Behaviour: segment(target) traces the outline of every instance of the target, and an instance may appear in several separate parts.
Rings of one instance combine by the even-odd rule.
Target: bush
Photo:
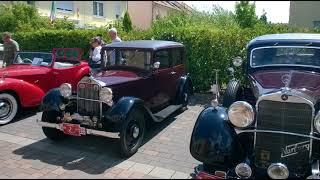
[[[211,85],[214,80],[214,69],[221,69],[219,75],[221,84],[227,83],[228,79],[227,75],[225,71],[231,64],[231,59],[236,56],[240,56],[245,59],[246,55],[245,47],[248,42],[255,37],[261,35],[274,33],[293,32],[317,32],[317,30],[300,29],[281,24],[266,24],[262,22],[258,22],[251,28],[242,29],[236,22],[232,13],[226,11],[216,10],[215,14],[201,13],[195,13],[190,15],[183,13],[178,13],[155,21],[151,29],[144,31],[134,29],[128,33],[119,28],[118,33],[122,40],[152,39],[163,40],[170,40],[180,42],[185,45],[187,54],[187,69],[191,75],[195,89],[198,92],[209,90]],[[19,43],[22,50],[39,51],[50,51],[56,47],[75,47],[84,49],[84,59],[88,58],[89,43],[90,39],[100,33],[107,44],[111,42],[108,36],[105,27],[93,30],[40,30],[32,32],[20,32],[14,33],[14,39]],[[236,76],[241,79],[243,76],[241,69],[237,69]]]
[[[124,15],[123,22],[123,27],[124,31],[129,32],[133,29],[132,26],[132,24],[130,16],[127,10]]]

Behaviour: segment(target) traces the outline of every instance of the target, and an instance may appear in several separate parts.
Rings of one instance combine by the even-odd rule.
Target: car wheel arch
[[[21,101],[19,94],[15,91],[10,89],[6,89],[8,90],[4,90],[0,91],[0,94],[5,93],[12,95],[16,100],[18,105],[18,109],[19,108],[22,106]]]

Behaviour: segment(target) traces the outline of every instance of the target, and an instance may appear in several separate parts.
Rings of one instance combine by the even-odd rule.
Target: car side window
[[[182,50],[180,49],[172,49],[171,52],[172,66],[176,66],[182,64]]]
[[[160,67],[159,67],[160,69],[169,68],[170,66],[170,60],[169,51],[167,50],[159,50],[161,51],[157,51],[155,54],[155,62],[158,62],[156,61],[160,62]]]

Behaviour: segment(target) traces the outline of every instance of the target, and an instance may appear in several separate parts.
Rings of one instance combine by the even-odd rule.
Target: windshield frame
[[[132,51],[137,51],[141,52],[141,51],[145,52],[149,52],[150,54],[150,68],[152,65],[153,61],[153,57],[154,51],[152,49],[146,48],[141,48],[123,47],[106,47],[108,48],[104,47],[100,50],[102,51],[101,53],[103,60],[103,62],[105,66],[102,68],[107,69],[118,69],[116,68],[125,69],[133,69],[145,71],[149,71],[153,68],[147,69],[146,70],[146,64],[144,64],[145,67],[143,68],[138,67],[134,66],[115,65],[111,65],[111,66],[106,65],[106,62],[104,58],[105,56],[105,50],[106,52],[115,51],[127,51],[125,50]]]
[[[13,60],[12,64],[17,65],[25,65],[40,66],[50,67],[54,64],[53,60],[54,62],[54,58],[52,53],[46,52],[32,52],[18,51],[15,56],[14,60]],[[24,63],[15,63],[16,60],[18,55],[20,54],[18,53],[26,53],[30,54],[34,53],[35,55],[35,53],[42,54],[50,54],[52,58],[51,59],[51,63],[47,65],[36,65]]]
[[[305,65],[301,64],[276,64],[262,65],[254,66],[252,65],[252,61],[253,51],[259,49],[277,48],[303,48],[316,49],[320,49],[320,47],[312,46],[293,46],[284,45],[280,46],[264,46],[253,48],[250,52],[250,67],[252,68],[269,67],[286,67],[290,66],[297,67],[304,67],[315,68],[320,69],[320,66]]]

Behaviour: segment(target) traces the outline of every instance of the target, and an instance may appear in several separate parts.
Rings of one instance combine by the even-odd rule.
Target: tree
[[[250,28],[254,26],[257,22],[257,18],[258,19],[255,12],[255,3],[251,3],[248,1],[239,1],[241,2],[237,2],[235,6],[235,10],[236,20],[240,27],[245,28]]]
[[[266,24],[267,24],[267,18],[266,14],[267,14],[263,8],[263,13],[260,17],[260,21]]]
[[[132,29],[132,24],[130,16],[127,10],[124,15],[123,22],[123,27],[124,31],[128,32],[132,30],[133,28]]]

